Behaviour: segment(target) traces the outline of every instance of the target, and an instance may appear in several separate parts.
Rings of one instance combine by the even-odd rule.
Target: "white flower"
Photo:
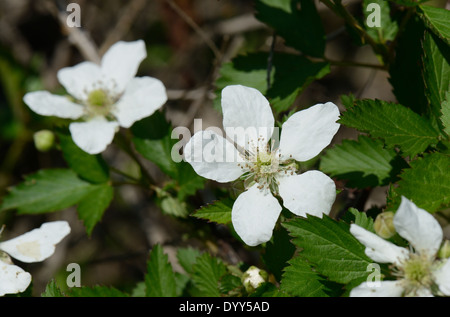
[[[200,176],[220,182],[231,182],[241,177],[247,190],[238,196],[232,208],[232,223],[237,233],[247,245],[254,246],[270,240],[274,226],[283,207],[274,196],[281,196],[284,206],[297,215],[304,216],[308,213],[318,216],[329,213],[336,196],[335,184],[328,176],[319,171],[308,171],[298,176],[296,161],[306,161],[316,156],[329,144],[340,126],[336,121],[339,117],[339,110],[333,103],[319,104],[293,114],[283,125],[279,147],[269,142],[274,131],[274,118],[268,101],[258,90],[240,85],[234,85],[223,88],[222,95],[223,124],[228,138],[234,140],[234,144],[211,130],[196,132],[186,145],[184,152],[185,158]]]
[[[394,217],[394,225],[397,232],[411,244],[411,250],[396,245],[352,223],[349,231],[366,247],[365,252],[370,258],[379,263],[392,263],[393,273],[398,279],[381,281],[378,287],[371,287],[369,282],[365,282],[351,290],[350,296],[379,296],[383,297],[400,296],[433,296],[433,289],[438,290],[439,295],[450,295],[450,261],[435,259],[443,239],[443,232],[437,220],[428,212],[420,208],[403,196],[401,203]]]
[[[27,263],[41,262],[51,256],[55,250],[55,244],[59,243],[64,237],[70,233],[70,227],[66,221],[55,221],[42,224],[40,228],[33,230],[15,238],[0,243],[0,296],[22,292],[26,290],[31,281],[31,275],[12,263],[10,256],[22,262]]]
[[[74,122],[69,125],[70,132],[75,143],[87,153],[94,154],[102,152],[112,141],[119,126],[127,128],[137,121],[151,115],[167,101],[166,89],[160,80],[150,77],[135,77],[139,65],[146,56],[145,43],[141,40],[133,42],[116,42],[104,55],[100,65],[86,61],[72,67],[67,67],[59,70],[57,75],[59,82],[63,85],[74,100],[61,96],[54,95],[46,91],[39,91],[27,93],[24,97],[24,102],[35,112],[41,115],[72,119],[81,119],[81,122]]]

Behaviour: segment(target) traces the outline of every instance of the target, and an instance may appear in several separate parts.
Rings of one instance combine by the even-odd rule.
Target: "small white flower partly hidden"
[[[61,69],[57,74],[58,80],[72,97],[54,95],[46,91],[39,91],[27,93],[24,97],[24,102],[36,113],[46,116],[54,116],[69,119],[80,119],[79,122],[72,122],[69,127],[73,140],[81,149],[90,154],[97,154],[105,150],[112,141],[119,126],[128,128],[135,122],[151,115],[167,101],[166,91],[162,82],[156,78],[148,77],[135,77],[140,63],[146,56],[145,43],[141,40],[131,42],[117,42],[104,54],[100,65],[87,61],[74,66]]]
[[[359,297],[377,296],[384,297],[450,295],[450,262],[446,259],[437,259],[437,255],[443,239],[443,231],[436,219],[428,212],[418,207],[406,198],[402,197],[401,203],[394,217],[394,225],[397,233],[410,243],[410,250],[396,245],[354,224],[350,228],[350,232],[366,247],[365,252],[370,258],[379,263],[392,263],[392,273],[398,279],[381,281],[376,287],[374,283],[366,282],[352,289],[350,296]]]
[[[55,245],[61,241],[66,236],[70,233],[70,225],[65,221],[56,221],[42,224],[40,228],[33,230],[15,238],[0,243],[0,296],[7,294],[13,294],[25,291],[31,282],[31,275],[19,267],[13,264],[10,257],[12,257],[22,262],[27,263],[41,262],[51,256],[55,250]]]
[[[296,215],[305,216],[307,213],[321,217],[323,213],[328,214],[336,196],[336,189],[333,180],[321,172],[313,170],[298,174],[296,161],[307,161],[318,155],[331,141],[340,126],[336,121],[339,117],[339,110],[333,103],[319,104],[293,114],[282,126],[282,130],[278,147],[277,138],[274,134],[274,118],[268,100],[256,89],[239,85],[234,85],[223,88],[222,95],[223,125],[227,136],[231,142],[211,130],[200,131],[194,134],[185,147],[184,152],[185,158],[199,175],[223,183],[233,181],[239,178],[243,180],[246,189],[236,200],[232,208],[232,223],[237,233],[247,245],[254,246],[269,241],[282,208],[275,195],[283,198],[283,205]]]

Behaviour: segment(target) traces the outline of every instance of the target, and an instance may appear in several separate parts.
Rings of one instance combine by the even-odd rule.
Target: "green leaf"
[[[416,6],[420,5],[420,4],[431,0],[389,0],[397,4],[407,6]]]
[[[268,282],[264,282],[266,283],[261,284],[253,293],[248,296],[251,297],[259,297],[257,298],[266,297],[289,297],[289,294],[286,293],[278,289],[274,284]]]
[[[450,11],[446,9],[440,8],[435,7],[427,5],[421,5],[420,8],[423,14],[421,16],[426,24],[432,31],[449,45],[450,45],[450,23],[449,25],[450,17]]]
[[[221,278],[219,282],[219,290],[220,294],[223,294],[231,296],[239,291],[243,286],[241,279],[241,278],[235,275],[230,274],[226,274],[221,277]]]
[[[398,26],[395,20],[391,19],[389,2],[385,0],[364,0],[363,3],[364,20],[364,24],[366,31],[377,43],[382,43],[383,45],[387,41],[393,41],[398,31]],[[368,11],[367,9],[369,4],[372,3],[377,4],[380,9],[380,26],[378,27],[375,26],[371,27],[367,25],[368,18],[370,18],[374,11]]]
[[[326,286],[327,282],[325,278],[314,272],[310,265],[302,257],[298,256],[289,261],[289,265],[283,274],[281,282],[280,290],[285,292],[293,296],[304,297],[329,297],[332,291]]]
[[[105,211],[108,207],[113,199],[114,193],[114,189],[110,185],[105,183],[105,184],[98,185],[82,198],[78,205],[77,211],[80,219],[82,220],[85,227],[88,235],[91,235],[92,231],[95,226],[102,218]]]
[[[201,254],[199,250],[189,247],[187,248],[182,248],[178,249],[177,254],[177,258],[180,264],[183,268],[188,274],[193,274],[193,266],[195,263],[197,259]]]
[[[157,202],[162,211],[166,214],[171,215],[177,217],[186,218],[189,213],[187,209],[187,204],[183,201],[180,200],[164,190],[160,189],[156,189],[156,191],[158,198]]]
[[[436,123],[437,128],[441,128],[440,118],[442,114],[441,109],[441,104],[445,101],[446,95],[450,90],[450,47],[444,43],[435,36],[430,33],[426,32],[423,42],[424,55],[423,58],[424,70],[423,74],[426,90],[425,90],[430,107],[430,115]]]
[[[400,177],[401,179],[398,183],[398,188],[394,189],[398,196],[402,195],[411,200],[419,207],[431,213],[435,212],[450,204],[450,175],[449,171],[450,163],[450,157],[436,152],[425,156],[410,163],[411,167],[404,170]]]
[[[216,103],[220,103],[221,90],[228,85],[238,84],[255,88],[268,98],[275,112],[278,113],[288,110],[292,105],[299,94],[313,81],[321,78],[330,72],[330,67],[328,63],[320,62],[312,62],[303,56],[281,53],[274,53],[272,60],[272,69],[270,78],[271,86],[268,90],[267,79],[268,55],[267,53],[258,52],[239,56],[235,58],[229,63],[225,63],[220,70],[220,77],[216,80],[217,94]],[[216,109],[221,110],[220,104],[216,104]]]
[[[69,207],[78,203],[84,197],[93,190],[97,188],[97,186],[80,179],[74,171],[67,169],[48,169],[41,170],[34,174],[26,176],[24,182],[12,188],[9,193],[4,199],[0,207],[0,211],[12,209],[17,209],[19,214],[33,214],[58,211]]]
[[[395,57],[393,63],[389,68],[390,82],[397,100],[399,103],[411,109],[421,115],[427,114],[428,110],[428,103],[426,98],[424,82],[422,76],[422,57],[423,53],[421,40],[422,41],[425,28],[422,21],[415,15],[408,20],[395,48]]]
[[[194,194],[199,189],[203,188],[205,180],[201,177],[197,175],[190,164],[181,160],[180,154],[176,151],[174,146],[180,141],[176,138],[172,139],[172,131],[169,123],[165,120],[164,115],[160,112],[156,112],[155,114],[136,123],[132,126],[132,130],[134,137],[132,139],[136,149],[143,157],[157,165],[161,171],[176,181],[177,196],[180,201],[184,201],[186,197]]]
[[[330,281],[346,284],[354,280],[365,280],[367,276],[366,268],[372,262],[365,254],[365,248],[349,231],[349,225],[345,223],[336,221],[325,215],[324,214],[323,219],[309,215],[307,219],[301,218],[297,218],[283,224],[294,238],[293,243],[302,250],[300,254],[303,258],[308,260],[315,269],[317,273],[328,277]]]
[[[309,0],[257,0],[255,4],[256,14],[256,18],[274,28],[277,34],[281,36],[285,39],[286,45],[290,46],[310,56],[322,57],[324,54],[326,42],[325,32],[320,17],[313,1]]]
[[[143,281],[139,282],[138,282],[132,290],[131,295],[133,297],[145,297],[146,287],[145,282]]]
[[[46,286],[45,290],[41,295],[41,297],[63,297],[65,296],[54,280],[52,279]]]
[[[177,170],[176,163],[171,156],[171,151],[173,146],[177,142],[169,137],[171,136],[165,136],[164,138],[155,140],[147,139],[133,138],[133,142],[138,152],[143,155],[143,157],[156,164],[164,173],[172,178],[177,179]]]
[[[373,137],[378,137],[383,139],[389,147],[399,146],[405,156],[413,156],[424,151],[429,145],[435,145],[438,141],[438,133],[431,125],[429,121],[407,108],[399,104],[391,103],[379,100],[359,100],[353,107],[342,113],[339,122],[349,127],[355,128],[360,131],[369,133]]]
[[[444,131],[450,138],[450,92],[447,92],[445,101],[442,102],[441,107],[442,117],[441,115],[441,120],[444,130]]]
[[[272,239],[268,243],[267,241],[265,251],[262,255],[262,258],[266,266],[269,270],[275,277],[277,281],[280,281],[283,270],[288,264],[288,260],[291,259],[295,251],[295,246],[290,242],[290,238],[285,228],[281,227],[274,231]]]
[[[193,215],[194,217],[211,221],[222,224],[226,224],[231,222],[231,213],[232,207],[234,202],[230,199],[227,198],[222,200],[216,201],[200,208]]]
[[[178,173],[177,175],[178,189],[177,187],[178,193],[177,197],[180,201],[184,201],[187,197],[195,194],[199,190],[204,188],[205,184],[205,178],[201,177],[197,174],[189,163],[182,161],[176,164]]]
[[[205,252],[197,258],[196,262],[193,266],[193,274],[192,279],[196,287],[202,296],[211,297],[218,297],[221,295],[219,287],[219,282],[226,273],[227,272],[225,264],[217,258],[213,257],[209,254]]]
[[[100,154],[98,155],[90,155],[79,148],[73,141],[70,135],[60,132],[57,133],[60,143],[60,144],[63,155],[70,168],[76,172],[81,178],[92,183],[103,183],[109,181],[109,171],[108,166]]]
[[[343,140],[342,144],[334,146],[333,148],[327,150],[326,154],[321,158],[320,167],[321,171],[342,180],[348,180],[347,186],[361,188],[379,186],[385,185],[392,181],[396,181],[396,176],[406,164],[397,154],[393,149],[385,149],[382,142],[378,140],[374,140],[366,136],[360,135],[358,141],[348,140]]]
[[[168,257],[165,253],[164,255],[162,246],[158,245],[154,245],[150,254],[149,260],[147,263],[147,273],[145,277],[146,291],[146,297],[176,297],[176,285],[175,276],[171,265],[168,260]]]
[[[357,209],[353,208],[349,208],[347,212],[345,214],[342,219],[349,224],[353,223],[369,231],[374,232],[373,224],[373,220],[372,218],[367,216],[368,215],[364,212],[359,212]]]
[[[89,287],[83,286],[85,287],[77,287],[71,288],[69,293],[68,294],[69,297],[128,297],[129,295],[120,291],[115,288],[111,287],[102,286],[96,285],[98,286]]]

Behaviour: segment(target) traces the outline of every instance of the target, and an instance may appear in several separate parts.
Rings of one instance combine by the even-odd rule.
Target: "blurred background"
[[[23,181],[23,176],[43,168],[66,167],[60,151],[54,150],[44,153],[37,151],[33,142],[33,133],[43,128],[50,127],[51,118],[35,115],[24,104],[21,97],[30,90],[43,89],[62,94],[63,89],[57,81],[56,73],[61,68],[100,56],[117,40],[132,41],[143,38],[147,46],[147,57],[140,66],[138,75],[159,78],[167,88],[169,99],[164,108],[166,116],[173,126],[185,126],[193,129],[193,118],[203,118],[203,128],[210,126],[222,127],[220,114],[213,106],[215,82],[219,75],[220,67],[237,55],[255,51],[269,51],[272,41],[272,31],[265,25],[255,19],[253,1],[222,0],[114,0],[110,1],[0,0],[0,200],[8,188]],[[149,250],[154,243],[162,243],[176,271],[181,269],[175,259],[175,249],[180,246],[190,246],[208,250],[232,264],[242,261],[251,264],[258,264],[258,254],[243,247],[230,237],[226,228],[194,219],[184,220],[165,215],[141,190],[131,186],[117,187],[115,199],[91,235],[87,236],[74,208],[44,215],[17,215],[12,211],[0,213],[0,223],[5,225],[1,240],[9,239],[39,226],[46,221],[65,219],[71,223],[72,233],[57,246],[57,252],[43,263],[18,264],[33,275],[33,295],[40,296],[50,278],[56,277],[58,284],[64,286],[68,273],[64,270],[71,261],[80,264],[82,285],[109,285],[130,290],[136,282],[143,280]],[[343,110],[339,95],[352,93],[358,98],[372,98],[394,101],[386,71],[370,68],[333,66],[331,73],[310,85],[298,98],[295,103],[304,107],[320,102],[333,101]],[[329,59],[378,64],[377,58],[369,47],[354,45],[344,31],[343,22],[318,1],[317,6],[328,37],[326,55]],[[350,204],[362,210],[385,204],[386,188],[382,187],[362,194],[348,191],[337,202],[337,208]],[[69,28],[65,22],[68,14],[67,7],[68,3],[78,3],[81,9],[81,28]],[[107,161],[116,165],[131,164],[113,145],[103,154]],[[353,131],[342,127],[332,143],[339,143],[344,138],[357,138]],[[345,1],[349,10],[361,17],[361,0]],[[162,180],[161,172],[149,162],[144,162],[152,176]],[[275,44],[275,51],[287,50],[279,37]]]

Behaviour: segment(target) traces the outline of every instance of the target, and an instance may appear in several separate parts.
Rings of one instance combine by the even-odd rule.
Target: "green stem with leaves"
[[[374,52],[382,57],[384,63],[388,64],[390,60],[389,53],[386,46],[376,43],[374,39],[370,36],[353,16],[347,10],[342,4],[341,0],[336,0],[333,2],[330,0],[319,0],[323,3],[335,13],[344,19],[348,25],[350,27],[358,34],[363,42],[369,44],[372,48]]]

